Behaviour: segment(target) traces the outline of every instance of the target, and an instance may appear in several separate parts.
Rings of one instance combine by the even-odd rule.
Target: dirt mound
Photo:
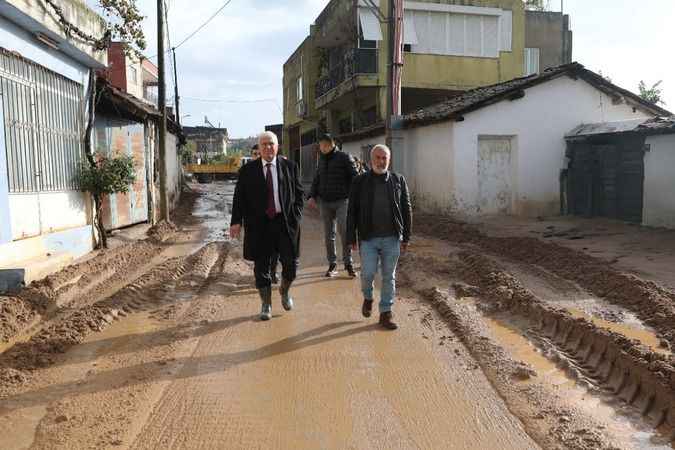
[[[15,336],[37,317],[37,313],[34,308],[23,299],[16,297],[0,297],[0,342],[6,342]]]
[[[173,222],[161,221],[149,229],[147,233],[148,237],[152,240],[156,242],[163,242],[167,240],[178,228]]]

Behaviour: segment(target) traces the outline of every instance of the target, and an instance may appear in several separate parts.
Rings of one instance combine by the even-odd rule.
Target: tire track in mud
[[[53,364],[57,356],[81,342],[90,334],[101,331],[117,320],[121,320],[130,314],[151,310],[180,301],[174,294],[182,288],[175,283],[182,283],[188,292],[200,291],[207,282],[212,268],[220,257],[228,252],[228,247],[222,243],[212,243],[203,247],[193,255],[172,259],[152,269],[108,298],[71,312],[49,326],[41,330],[26,342],[17,344],[0,356],[0,383],[27,382],[30,371]]]
[[[587,319],[575,317],[566,310],[550,306],[523,287],[519,280],[504,271],[489,258],[471,251],[464,251],[459,254],[464,268],[462,275],[466,280],[478,286],[480,290],[480,305],[486,313],[506,312],[526,321],[530,325],[521,332],[542,349],[544,355],[566,370],[568,375],[595,391],[595,395],[610,394],[639,413],[650,427],[660,429],[671,442],[675,437],[675,358],[671,355],[659,354],[637,341],[610,330],[600,328]]]
[[[634,313],[646,324],[655,328],[663,339],[669,342],[671,348],[675,348],[675,293],[655,282],[642,279],[636,275],[618,271],[605,262],[579,251],[553,243],[545,242],[533,237],[494,237],[485,235],[470,225],[439,216],[417,216],[416,221],[417,229],[430,235],[459,244],[469,244],[493,254],[535,266],[539,266],[565,279],[572,281],[593,294],[610,302],[624,307]]]

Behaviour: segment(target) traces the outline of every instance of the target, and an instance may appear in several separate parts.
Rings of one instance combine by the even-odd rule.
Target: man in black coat
[[[325,134],[319,139],[320,152],[318,167],[309,196],[309,206],[313,208],[320,206],[320,211],[324,226],[326,252],[329,266],[326,276],[333,277],[337,275],[336,232],[336,225],[342,244],[342,256],[345,269],[352,278],[356,276],[353,266],[351,246],[347,244],[346,233],[346,222],[349,192],[353,179],[358,175],[355,162],[350,155],[341,151],[336,147],[333,137],[329,134]]]
[[[282,279],[280,290],[282,305],[288,312],[294,307],[289,292],[292,283],[295,279],[298,266],[300,235],[300,226],[303,208],[303,190],[299,177],[297,164],[284,158],[278,157],[278,137],[270,131],[260,134],[259,143],[261,158],[246,165],[240,170],[233,201],[230,236],[235,239],[240,237],[242,224],[244,228],[244,259],[254,262],[254,271],[256,283],[262,302],[261,320],[271,320],[271,313],[272,281],[270,272],[273,255],[278,252],[282,267]]]
[[[400,254],[406,250],[412,233],[412,209],[409,192],[405,178],[399,174],[389,171],[391,152],[387,146],[379,144],[373,147],[371,154],[372,169],[354,180],[350,193],[347,224],[347,242],[355,248],[360,247],[361,263],[361,281],[364,300],[362,307],[362,315],[369,318],[372,314],[374,282],[377,271],[381,271],[382,280],[381,297],[379,305],[380,325],[389,330],[397,329],[392,312],[396,291],[396,270]]]

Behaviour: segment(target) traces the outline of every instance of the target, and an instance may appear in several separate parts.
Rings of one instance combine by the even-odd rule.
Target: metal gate
[[[3,129],[5,142],[9,194],[35,194],[37,198],[37,211],[41,211],[40,193],[78,190],[75,176],[83,155],[81,134],[83,109],[81,85],[33,62],[0,48],[0,95],[4,117]],[[33,233],[44,232],[38,213]]]

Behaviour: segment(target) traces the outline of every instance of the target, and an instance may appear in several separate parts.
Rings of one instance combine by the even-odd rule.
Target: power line
[[[245,100],[227,99],[209,99],[193,97],[185,96],[181,96],[182,99],[187,99],[198,102],[217,103],[243,104],[268,103],[274,103],[281,112],[283,112],[281,107],[276,99],[272,98],[260,99]]]
[[[225,4],[224,4],[212,15],[194,31],[191,33],[178,44],[173,49],[177,49],[180,47],[193,37],[205,27],[219,14],[233,1],[231,0],[227,0]],[[150,59],[154,58],[158,55],[153,55]]]

